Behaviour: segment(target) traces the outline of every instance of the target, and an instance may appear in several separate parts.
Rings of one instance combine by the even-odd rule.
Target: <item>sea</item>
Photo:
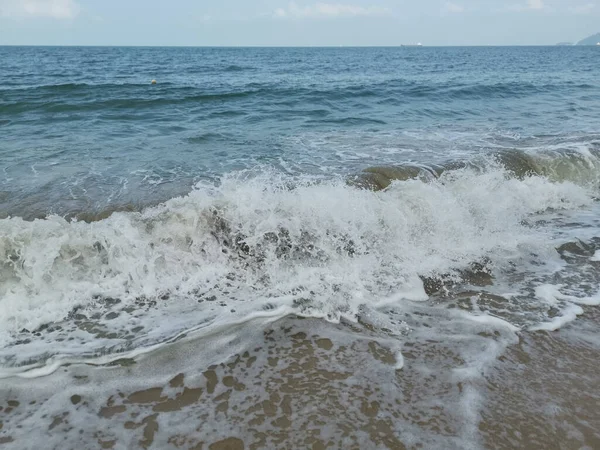
[[[599,449],[600,440],[600,47],[191,48],[79,47],[0,47],[0,448],[13,449]]]

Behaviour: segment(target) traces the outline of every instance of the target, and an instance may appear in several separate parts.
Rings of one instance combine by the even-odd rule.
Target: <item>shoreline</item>
[[[508,344],[494,362],[476,370],[464,370],[469,364],[460,348],[478,342],[497,343],[503,340],[493,333],[486,337],[459,335],[454,344],[447,340],[425,340],[408,332],[402,343],[403,367],[399,369],[394,340],[369,324],[333,324],[320,320],[289,316],[250,331],[243,339],[232,335],[176,343],[172,347],[128,366],[110,367],[70,366],[40,380],[19,380],[0,398],[0,438],[4,448],[34,448],[42,440],[52,448],[212,448],[463,448],[547,448],[573,448],[574,443],[594,449],[600,441],[600,408],[598,377],[583,393],[575,384],[560,387],[558,356],[563,359],[571,380],[594,379],[594,361],[600,354],[600,346],[586,346],[569,337],[571,330],[599,324],[600,315],[590,308],[589,315],[567,326],[567,331],[522,333],[517,343]],[[233,355],[224,359],[224,348],[229,348]],[[554,417],[545,406],[554,405]]]

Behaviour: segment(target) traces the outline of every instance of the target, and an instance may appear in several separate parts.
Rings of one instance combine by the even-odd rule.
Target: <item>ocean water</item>
[[[348,48],[116,48],[0,47],[0,380],[7,403],[0,411],[0,444],[22,448],[176,448],[214,443],[210,448],[444,448],[596,448],[600,443],[600,381],[593,368],[600,349],[596,326],[600,324],[600,113],[600,53],[596,47]]]

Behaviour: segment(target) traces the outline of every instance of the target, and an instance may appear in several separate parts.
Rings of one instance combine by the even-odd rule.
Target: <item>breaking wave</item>
[[[218,185],[198,184],[190,194],[141,211],[121,211],[91,223],[53,216],[28,222],[18,217],[0,220],[0,343],[0,358],[4,367],[17,366],[60,356],[88,356],[125,351],[162,342],[189,330],[237,321],[261,311],[290,312],[336,320],[356,317],[361,308],[428,299],[423,279],[438,276],[458,278],[475,263],[497,269],[533,258],[539,262],[558,254],[547,234],[530,223],[529,218],[544,211],[573,209],[593,203],[594,191],[589,184],[564,180],[593,173],[597,161],[568,155],[562,160],[518,156],[516,168],[501,159],[484,164],[471,163],[437,169],[418,167],[372,169],[359,176],[377,180],[379,191],[360,188],[341,179],[290,178],[270,171],[251,177],[244,173],[229,173]],[[55,355],[55,340],[61,341],[61,355]]]

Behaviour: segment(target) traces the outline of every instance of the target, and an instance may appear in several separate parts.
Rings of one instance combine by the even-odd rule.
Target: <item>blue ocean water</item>
[[[0,47],[0,217],[15,216],[34,218],[53,213],[68,217],[82,213],[96,213],[118,207],[140,208],[186,193],[200,180],[213,180],[232,171],[270,167],[285,174],[348,175],[370,166],[412,163],[437,164],[503,148],[520,149],[596,146],[599,138],[600,92],[597,75],[600,65],[597,47],[349,48],[154,48]]]

